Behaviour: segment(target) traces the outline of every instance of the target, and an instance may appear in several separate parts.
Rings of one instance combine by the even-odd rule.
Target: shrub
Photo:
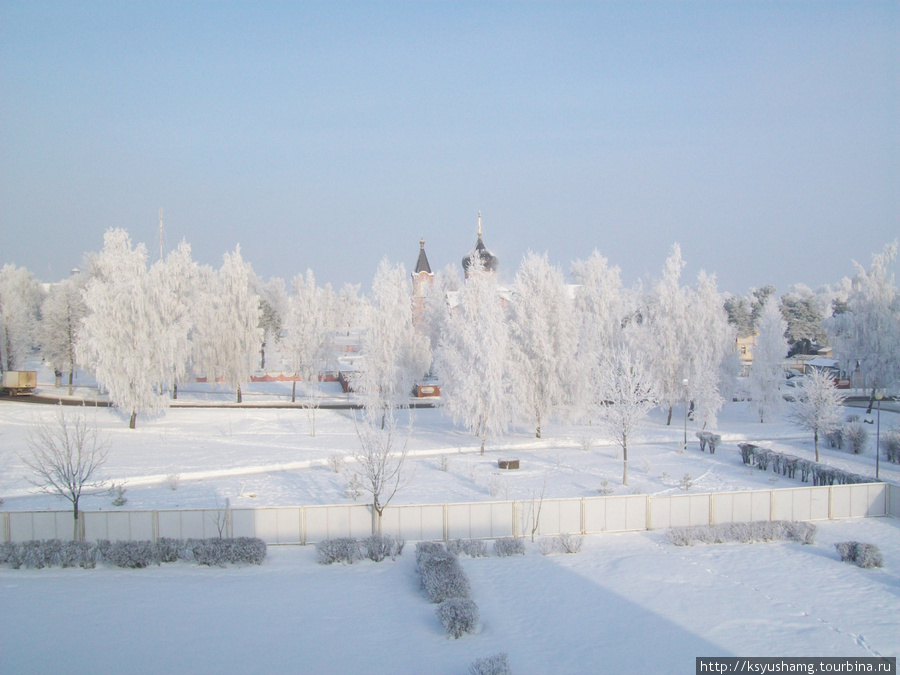
[[[868,443],[869,433],[860,421],[854,421],[845,426],[843,433],[845,439],[849,446],[849,449],[855,454],[860,454],[864,452]]]
[[[447,543],[447,549],[455,555],[466,555],[473,558],[480,557],[488,557],[487,545],[483,540],[471,539],[456,539]]]
[[[842,561],[854,563],[860,567],[865,568],[881,567],[883,564],[883,556],[876,545],[853,541],[847,541],[834,544]]]
[[[508,662],[508,657],[506,653],[499,653],[491,656],[476,659],[469,667],[469,671],[470,675],[513,675]]]
[[[524,542],[520,539],[512,537],[505,537],[494,541],[493,547],[495,555],[499,557],[507,557],[520,554],[525,555],[525,549]]]
[[[184,540],[169,538],[160,538],[157,542],[157,552],[160,563],[170,563],[175,562],[180,559],[183,560],[192,559],[192,552],[189,559],[186,545]]]
[[[201,565],[214,566],[223,566],[228,563],[235,564],[262,564],[267,554],[267,548],[265,542],[258,538],[240,537],[238,538],[213,538],[192,540],[190,548],[194,561]]]
[[[106,545],[101,547],[103,561],[114,566],[131,569],[144,568],[152,564],[159,564],[159,557],[155,545],[150,541],[127,541],[105,542]]]
[[[424,557],[418,565],[419,572],[423,587],[430,602],[439,603],[451,598],[469,599],[471,595],[471,586],[455,555],[445,550],[444,552]]]
[[[795,521],[757,521],[745,523],[727,523],[705,526],[691,526],[670,528],[666,535],[671,544],[678,546],[690,546],[696,543],[715,544],[738,542],[743,543],[763,542],[777,540],[787,540],[796,541],[802,544],[812,544],[817,530],[814,524]]]
[[[179,473],[171,473],[166,476],[165,481],[170,490],[175,491],[179,488],[181,478]]]
[[[539,540],[538,545],[539,550],[542,555],[548,555],[554,553],[576,553],[580,552],[583,541],[583,537],[579,535],[574,535],[565,533],[552,537],[546,537]]]
[[[896,463],[900,463],[900,428],[891,428],[880,433],[880,443],[885,452],[888,461]]]
[[[319,564],[330,564],[338,562],[350,564],[361,558],[359,544],[354,538],[337,538],[320,541],[316,544],[316,548]]]
[[[344,456],[339,453],[331,453],[328,458],[327,461],[329,468],[335,473],[340,473],[344,466]]]
[[[479,611],[475,602],[470,599],[458,598],[450,598],[440,603],[436,610],[436,614],[448,635],[456,639],[465,634],[475,633],[479,622]]]
[[[361,547],[365,552],[365,556],[376,562],[380,562],[389,556],[393,561],[401,554],[405,544],[404,540],[388,535],[373,535],[363,540]]]

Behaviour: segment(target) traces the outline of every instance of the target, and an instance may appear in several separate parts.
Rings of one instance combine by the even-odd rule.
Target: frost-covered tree
[[[372,534],[381,534],[381,520],[384,510],[399,490],[406,485],[411,476],[404,472],[405,461],[408,451],[408,431],[404,437],[399,430],[393,407],[383,411],[364,408],[360,417],[356,422],[356,429],[360,448],[353,454],[357,467],[353,470],[361,489],[371,497],[373,512]]]
[[[723,306],[728,317],[728,322],[736,328],[738,338],[749,337],[753,332],[753,327],[750,310],[748,303],[745,297],[740,295],[729,295],[724,301]]]
[[[766,285],[760,288],[753,288],[750,292],[751,315],[750,317],[751,327],[755,330],[758,319],[763,307],[770,296],[774,295],[776,288],[772,285]]]
[[[686,377],[688,381],[687,394],[694,407],[694,418],[701,423],[703,428],[717,428],[717,414],[725,403],[720,391],[720,382],[723,362],[732,349],[735,341],[735,328],[728,323],[721,296],[716,289],[715,277],[702,272],[698,276],[697,286],[689,294],[686,312],[689,327],[686,331]]]
[[[166,333],[157,303],[153,303],[150,274],[147,269],[147,253],[143,243],[133,248],[128,233],[121,229],[109,229],[104,236],[104,248],[94,259],[93,275],[84,292],[84,299],[88,312],[83,321],[77,338],[76,357],[86,368],[94,372],[99,385],[107,390],[111,403],[129,416],[129,428],[135,428],[137,413],[159,412],[169,404],[164,393],[170,386],[172,374],[160,368],[160,341]]]
[[[317,287],[312,270],[307,270],[306,275],[297,275],[292,283],[292,293],[288,299],[288,308],[285,318],[286,334],[283,347],[290,370],[294,377],[292,385],[292,402],[296,400],[296,382],[298,378],[304,382],[307,408],[310,420],[311,435],[315,437],[315,413],[318,402],[318,382],[327,354],[328,343],[332,328],[329,324],[331,299],[333,295],[330,288]]]
[[[597,402],[596,416],[601,433],[621,448],[623,453],[623,485],[628,485],[628,445],[634,438],[649,411],[656,406],[655,393],[652,375],[645,365],[643,357],[633,349],[624,344],[605,354],[601,368],[596,371],[599,379],[596,388],[603,398]]]
[[[825,336],[823,325],[823,316],[817,305],[815,296],[807,286],[797,284],[781,298],[781,312],[787,324],[786,338],[788,339],[791,354],[809,354],[812,350],[813,346],[822,341]]]
[[[597,383],[596,371],[601,365],[603,359],[621,338],[623,322],[626,314],[626,306],[618,267],[610,267],[606,258],[596,250],[585,260],[576,261],[572,266],[572,273],[577,283],[574,300],[574,317],[577,340],[574,360],[577,366],[572,368],[569,375],[569,385],[573,390],[573,397],[576,403],[574,413],[581,416],[586,415],[590,422],[591,402],[597,400],[598,394],[592,386]]]
[[[850,284],[845,310],[832,316],[826,323],[829,339],[838,358],[850,368],[857,367],[865,386],[872,389],[874,397],[875,387],[897,390],[900,386],[900,297],[890,267],[897,257],[898,243],[886,245],[882,252],[873,256],[871,267],[867,270],[855,262],[856,274]]]
[[[80,498],[85,488],[100,487],[104,482],[98,474],[106,460],[109,442],[101,436],[96,427],[89,426],[83,412],[66,413],[60,404],[52,420],[42,421],[30,429],[26,438],[29,454],[21,458],[34,475],[27,480],[44,492],[64,498],[72,504],[74,519],[74,539],[80,539],[78,524]]]
[[[510,332],[515,399],[521,416],[535,425],[537,438],[541,438],[542,423],[558,414],[567,402],[567,384],[572,368],[576,342],[571,300],[561,270],[550,265],[546,255],[542,256],[529,252],[525,257],[517,273],[511,308]]]
[[[83,293],[87,278],[83,274],[67,279],[51,287],[48,295],[42,305],[40,331],[41,353],[47,365],[59,373],[68,372],[68,394],[72,396],[73,390],[74,375],[77,369],[76,346],[77,335],[83,319],[87,313],[87,308],[84,302]]]
[[[673,405],[686,399],[687,393],[682,381],[688,377],[689,366],[687,356],[688,332],[696,327],[690,325],[687,311],[688,291],[680,286],[680,277],[685,264],[682,259],[679,245],[675,244],[665,264],[662,277],[654,286],[650,299],[643,311],[644,336],[647,365],[653,376],[656,392],[660,403],[668,409],[667,424],[671,423]]]
[[[776,300],[770,297],[764,305],[757,322],[757,336],[753,351],[753,360],[749,376],[750,395],[761,423],[781,408],[782,397],[779,386],[784,379],[783,362],[788,352],[788,344],[784,335],[787,327]]]
[[[788,414],[788,418],[802,428],[812,431],[814,436],[815,460],[819,461],[818,443],[820,435],[828,433],[838,427],[841,422],[841,408],[845,397],[839,392],[831,375],[821,370],[814,370],[803,378],[796,390],[795,401],[791,404]]]
[[[417,326],[421,333],[427,337],[432,355],[437,352],[440,339],[445,330],[450,317],[450,306],[448,300],[451,294],[455,295],[460,287],[460,279],[456,267],[448,264],[443,270],[439,270],[435,275],[433,283],[428,295],[424,299],[422,316]]]
[[[26,356],[33,346],[40,308],[44,298],[42,288],[27,269],[7,263],[0,270],[0,373],[9,370],[15,370],[23,366]]]
[[[199,268],[196,290],[197,298],[194,311],[194,327],[192,340],[193,366],[195,374],[214,382],[222,381],[235,389],[237,403],[242,401],[241,385],[249,380],[253,372],[263,336],[260,326],[260,308],[259,297],[251,291],[252,268],[242,260],[239,245],[233,254],[225,254],[222,266],[218,272],[207,266]]]
[[[288,297],[285,288],[284,280],[275,277],[266,283],[254,275],[252,282],[253,291],[259,296],[260,318],[259,328],[264,332],[260,349],[260,370],[266,371],[267,350],[276,347],[280,341],[287,311]]]
[[[426,373],[431,362],[427,339],[417,331],[413,323],[412,304],[412,290],[409,278],[403,265],[392,266],[386,258],[381,261],[373,281],[372,304],[367,321],[362,363],[353,383],[355,391],[361,395],[365,407],[374,415],[379,412],[384,420],[387,410],[400,406],[407,406],[415,380]]]
[[[158,380],[171,390],[172,399],[177,399],[177,387],[186,381],[189,372],[192,349],[191,337],[194,326],[193,310],[200,298],[197,292],[200,267],[191,259],[191,247],[183,240],[165,259],[158,261],[150,267],[150,282],[149,286],[150,300],[159,314],[160,332],[156,340]]]
[[[481,440],[481,453],[483,454],[487,436],[505,432],[510,420],[509,331],[504,308],[494,273],[485,270],[479,257],[475,255],[469,268],[467,281],[457,294],[457,306],[453,308],[445,331],[440,340],[437,361],[442,378],[442,401],[451,418],[474,432]]]

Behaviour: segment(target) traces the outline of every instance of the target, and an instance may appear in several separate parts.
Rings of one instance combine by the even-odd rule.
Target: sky
[[[687,263],[683,280],[690,284],[701,269],[715,274],[722,291],[745,293],[752,287],[835,283],[900,235],[900,2],[612,2],[576,3],[449,2],[291,3],[4,2],[0,3],[0,263],[26,267],[43,281],[56,281],[102,245],[103,231],[118,226],[159,256],[159,209],[163,210],[165,251],[185,239],[199,262],[216,266],[238,245],[258,276],[290,279],[310,267],[320,282],[361,284],[366,291],[382,258],[414,268],[422,237],[433,270],[459,264],[475,243],[478,212],[482,214],[484,243],[500,260],[500,276],[510,281],[526,252],[544,253],[568,273],[571,262],[597,250],[620,269],[626,286],[658,276],[674,242]]]

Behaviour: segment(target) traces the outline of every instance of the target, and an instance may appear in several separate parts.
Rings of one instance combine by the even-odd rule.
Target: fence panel
[[[685,494],[660,496],[628,495],[584,498],[394,506],[386,508],[382,520],[382,532],[411,540],[434,540],[464,538],[492,538],[530,535],[537,519],[536,534],[620,532],[687,525],[768,520],[814,520],[882,516],[898,511],[900,487],[881,483],[775,489],[707,494]],[[269,544],[315,543],[328,538],[369,536],[372,528],[372,510],[367,504],[298,507],[266,507],[255,509],[196,509],[190,510],[81,512],[85,540],[152,540],[158,537],[185,538],[207,538],[221,535],[259,537]],[[73,539],[74,524],[71,511],[8,512],[0,513],[0,540],[18,542],[39,539]]]

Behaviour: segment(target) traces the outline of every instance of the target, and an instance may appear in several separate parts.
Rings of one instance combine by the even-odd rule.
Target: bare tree
[[[381,520],[384,510],[398,491],[408,483],[411,477],[403,471],[408,451],[408,433],[402,440],[402,447],[399,442],[397,424],[392,407],[382,410],[363,410],[361,418],[356,421],[356,430],[360,445],[359,450],[353,454],[358,468],[353,472],[359,481],[361,490],[371,495],[373,511],[373,534],[381,534]]]
[[[89,427],[85,415],[81,412],[66,414],[60,404],[53,421],[43,420],[29,430],[26,441],[31,454],[20,459],[30,468],[34,475],[29,481],[43,492],[65,498],[72,504],[74,520],[73,539],[81,539],[78,525],[79,513],[79,502],[84,488],[99,488],[106,482],[97,476],[107,457],[109,442],[101,436],[96,427]]]

